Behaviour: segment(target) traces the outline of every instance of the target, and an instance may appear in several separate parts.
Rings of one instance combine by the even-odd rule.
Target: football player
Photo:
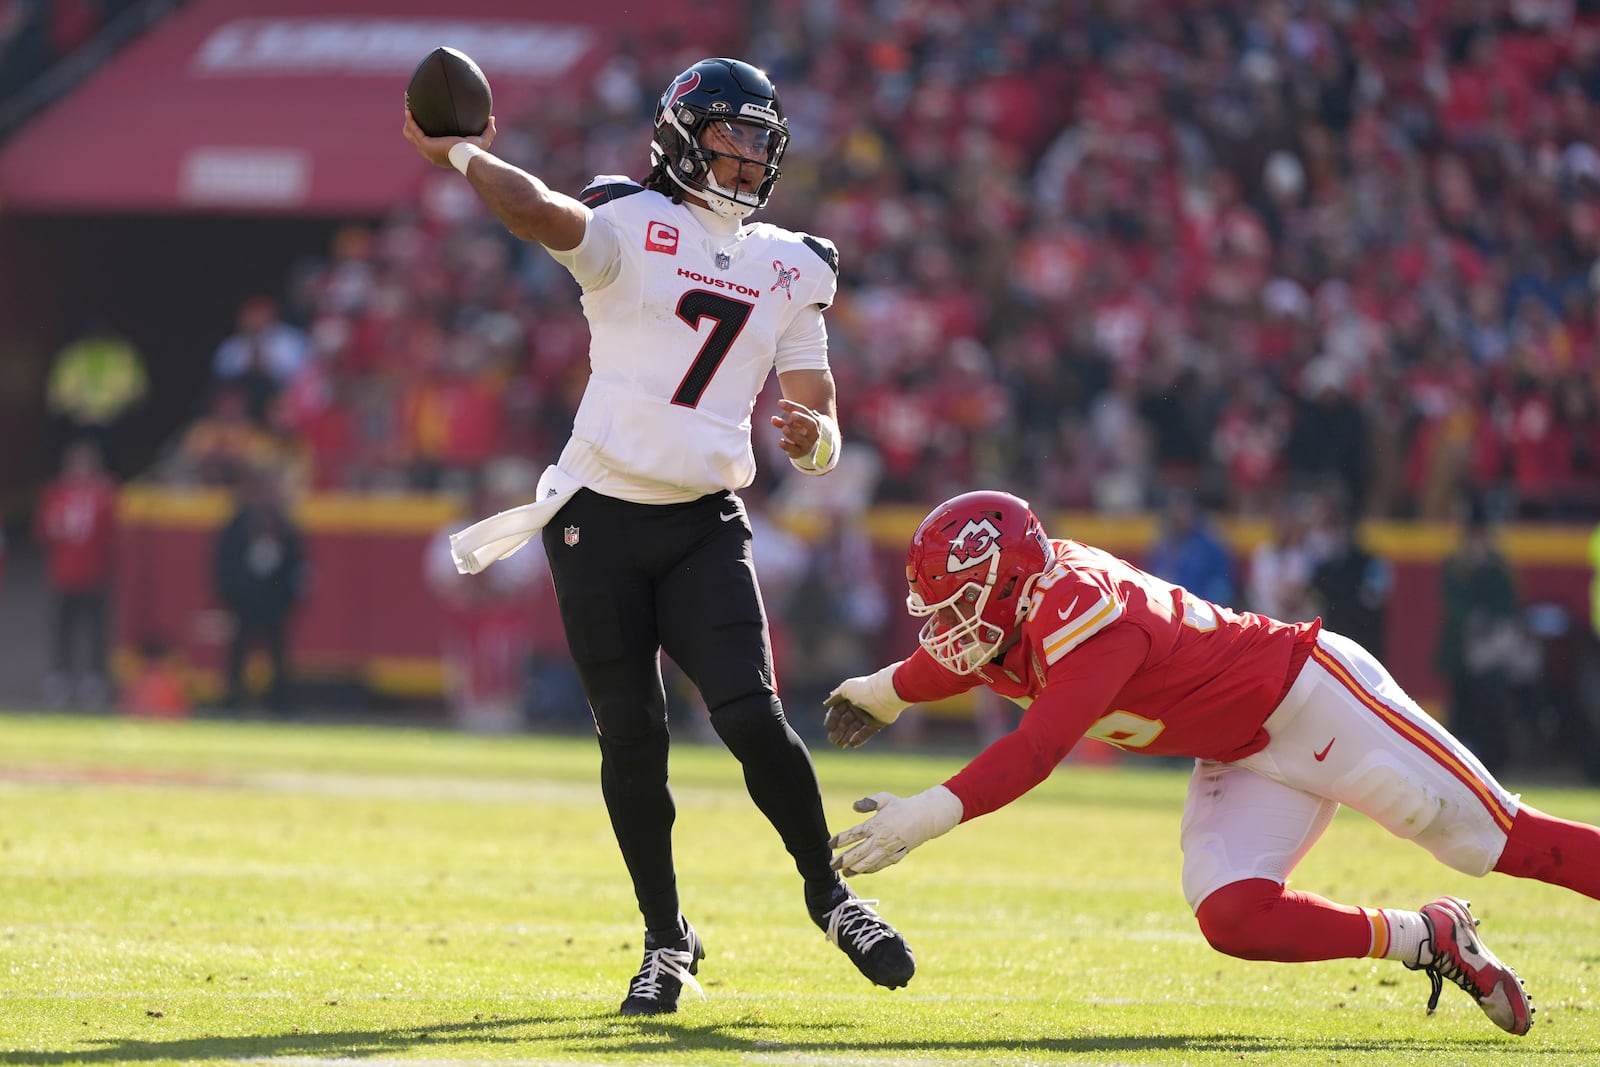
[[[1466,901],[1444,895],[1414,910],[1352,906],[1286,888],[1286,880],[1344,803],[1427,849],[1449,867],[1475,877],[1493,871],[1545,881],[1600,899],[1600,829],[1546,815],[1505,790],[1468,750],[1421,709],[1367,650],[1313,621],[1290,624],[1212,604],[1095,547],[1049,536],[1025,501],[1004,492],[972,492],[947,501],[926,517],[911,539],[906,567],[909,612],[926,619],[914,654],[867,676],[848,679],[829,696],[825,721],[831,742],[846,749],[864,743],[910,706],[984,686],[1026,707],[1021,723],[945,782],[908,798],[880,792],[855,804],[872,817],[835,837],[836,866],[847,875],[879,871],[933,837],[1012,802],[1044,780],[1082,736],[1131,752],[1196,759],[1180,830],[1184,891],[1206,939],[1223,953],[1252,960],[1299,961],[1367,957],[1395,959],[1431,978],[1430,1013],[1446,978],[1466,990],[1497,1025],[1516,1035],[1528,1032],[1534,1010],[1518,976],[1483,944]]]
[[[699,936],[680,911],[672,851],[673,799],[668,786],[668,719],[659,655],[664,650],[698,687],[718,736],[741,762],[750,796],[780,835],[804,882],[804,900],[812,919],[872,982],[895,989],[909,982],[916,964],[906,941],[832,869],[828,830],[810,753],[786,720],[775,686],[767,622],[752,566],[750,522],[737,492],[753,481],[752,412],[766,379],[775,368],[783,399],[771,421],[780,447],[804,474],[823,475],[838,463],[841,445],[823,314],[834,298],[839,259],[827,240],[745,219],[768,202],[788,145],[789,129],[776,90],[766,73],[744,62],[716,57],[695,63],[672,81],[656,105],[650,170],[643,182],[602,175],[574,199],[491,154],[495,122],[476,138],[428,138],[407,112],[403,135],[434,165],[457,168],[512,234],[543,245],[578,281],[591,334],[591,373],[568,443],[540,483],[536,502],[482,521],[453,539],[458,569],[473,572],[521,546],[541,527],[567,638],[597,726],[603,794],[646,928],[644,959],[620,1008],[625,1015],[673,1012],[705,953]]]

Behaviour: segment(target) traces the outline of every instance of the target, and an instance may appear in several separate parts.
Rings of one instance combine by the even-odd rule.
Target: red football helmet
[[[989,661],[1020,622],[1035,582],[1055,561],[1055,553],[1042,526],[1025,501],[1008,493],[980,490],[955,497],[930,512],[913,535],[907,557],[908,612],[928,619],[919,636],[920,643],[938,663],[957,674],[970,674]]]

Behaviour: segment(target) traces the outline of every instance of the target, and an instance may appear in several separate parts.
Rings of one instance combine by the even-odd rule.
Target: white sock
[[[1395,909],[1364,909],[1373,927],[1373,946],[1369,953],[1370,957],[1396,960],[1415,965],[1426,964],[1432,960],[1431,929],[1421,912]]]

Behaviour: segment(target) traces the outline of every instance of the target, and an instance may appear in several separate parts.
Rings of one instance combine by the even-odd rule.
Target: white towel
[[[545,469],[538,483],[534,501],[499,513],[479,521],[450,537],[451,552],[458,574],[478,574],[492,563],[515,553],[536,535],[564,505],[567,500],[584,484],[552,464]]]

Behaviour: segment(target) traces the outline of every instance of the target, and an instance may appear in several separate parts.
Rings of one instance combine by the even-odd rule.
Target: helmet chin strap
[[[696,188],[689,185],[679,178],[675,168],[669,166],[664,168],[667,175],[686,195],[699,201],[709,210],[720,217],[732,220],[741,220],[755,211],[755,206],[737,202],[731,199],[723,189],[710,180],[708,173],[707,188]]]
[[[706,188],[700,195],[710,210],[724,218],[741,220],[755,211],[754,205],[745,204],[735,199],[735,195],[715,182],[708,167],[705,182]]]

